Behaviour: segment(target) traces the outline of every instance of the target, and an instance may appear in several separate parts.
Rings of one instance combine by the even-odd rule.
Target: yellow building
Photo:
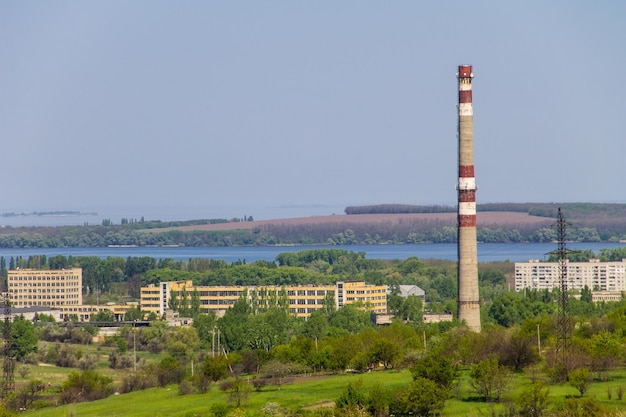
[[[35,306],[48,306],[54,308],[62,306],[75,306],[82,305],[82,268],[73,268],[72,269],[50,270],[21,269],[9,270],[7,281],[8,292],[12,307],[21,308]]]
[[[58,310],[58,317],[54,317],[60,321],[69,320],[76,320],[82,322],[90,321],[91,316],[105,310],[112,311],[115,321],[122,321],[126,312],[132,308],[139,308],[138,302],[130,302],[123,305],[119,304],[109,303],[102,305],[86,305],[64,306],[57,307],[54,309]]]
[[[162,282],[158,285],[152,285],[141,288],[141,310],[146,313],[154,312],[162,317],[170,308],[170,301],[173,294],[179,301],[185,294],[189,303],[194,296],[199,298],[201,313],[207,313],[213,310],[219,317],[240,298],[245,298],[253,309],[262,309],[266,307],[283,303],[288,304],[290,312],[299,317],[307,317],[315,311],[324,308],[326,297],[333,297],[336,309],[348,304],[361,303],[367,309],[376,313],[385,313],[387,309],[386,295],[388,287],[384,286],[367,285],[364,281],[357,281],[339,282],[334,285],[261,286],[202,286],[194,287],[192,281],[180,281],[178,282]]]

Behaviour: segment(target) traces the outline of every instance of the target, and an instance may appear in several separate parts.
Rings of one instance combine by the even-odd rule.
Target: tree
[[[447,389],[451,388],[457,374],[457,369],[449,355],[447,355],[440,349],[434,349],[416,362],[411,371],[414,380],[420,378],[428,379],[434,382],[438,385]]]
[[[366,396],[361,379],[353,382],[349,382],[335,402],[335,406],[340,410],[345,411],[365,408],[366,400]]]
[[[392,367],[400,360],[402,353],[402,347],[395,341],[380,337],[371,344],[367,350],[367,354],[368,358],[371,363],[382,363],[385,369]]]
[[[238,377],[233,380],[227,380],[222,382],[220,386],[220,390],[228,392],[231,403],[235,405],[235,407],[239,408],[243,402],[247,399],[250,391],[250,385],[245,381]]]
[[[624,356],[621,341],[615,334],[605,331],[593,335],[587,343],[587,351],[591,359],[591,369],[598,374],[598,379],[602,381],[608,379],[608,373],[618,366]]]
[[[580,397],[582,397],[588,389],[591,383],[591,379],[589,371],[586,369],[576,369],[569,372],[568,375],[569,384],[580,392]]]
[[[315,343],[315,348],[317,352],[318,346],[318,339],[325,335],[327,335],[328,331],[328,317],[320,310],[315,310],[308,318],[305,324],[304,330],[304,334],[310,338],[314,339]]]
[[[233,306],[225,312],[224,316],[218,320],[218,326],[221,332],[223,344],[228,351],[242,351],[246,345],[246,337],[245,332],[246,324],[249,318],[249,306],[244,299],[239,299]]]
[[[374,417],[386,417],[390,415],[389,410],[391,402],[391,398],[390,391],[386,389],[380,384],[375,384],[370,390],[367,397],[366,404],[366,408],[369,413]]]
[[[525,417],[542,417],[546,412],[548,404],[549,389],[539,382],[535,382],[520,393],[515,403],[520,416]]]
[[[127,321],[143,320],[143,315],[144,315],[139,308],[131,307],[133,308],[128,309],[124,315],[124,320]]]
[[[182,363],[186,363],[194,359],[195,356],[200,345],[200,341],[195,327],[175,327],[168,332],[166,339],[166,348],[170,354],[172,356]]]
[[[448,390],[444,387],[429,379],[419,377],[413,380],[409,387],[400,391],[390,406],[390,414],[398,416],[428,416],[438,411],[442,410],[449,395]]]
[[[192,326],[196,329],[198,335],[204,347],[208,348],[213,346],[214,342],[214,333],[216,329],[216,316],[214,311],[211,311],[207,314],[200,314],[195,317],[194,318]]]
[[[470,383],[477,393],[483,397],[485,401],[495,400],[500,401],[503,392],[506,388],[509,382],[510,377],[509,372],[506,368],[499,365],[495,358],[490,360],[484,360],[472,366],[470,372]]]
[[[262,367],[262,372],[264,377],[273,382],[276,386],[279,391],[281,386],[287,381],[288,377],[291,373],[289,366],[287,364],[277,360],[272,360]]]
[[[29,354],[37,351],[38,340],[36,336],[33,324],[22,316],[19,316],[14,319],[12,323],[2,323],[6,326],[11,326],[11,355],[18,360],[21,360]]]
[[[349,304],[344,306],[331,315],[330,320],[330,325],[339,329],[342,329],[351,333],[356,333],[368,327],[372,327],[372,325],[369,312],[361,308],[355,304]]]
[[[421,298],[414,296],[409,296],[403,300],[399,308],[398,313],[399,317],[404,321],[410,322],[417,323],[421,322],[423,317],[423,307]]]
[[[166,356],[168,357],[163,358],[159,364],[157,370],[157,376],[158,384],[163,387],[169,384],[174,383],[180,383],[184,376],[184,370],[181,366],[178,360],[171,356]]]
[[[200,315],[201,313],[201,301],[199,292],[194,287],[191,297],[190,315],[194,318]]]
[[[512,367],[515,371],[520,371],[525,367],[539,361],[539,355],[536,344],[536,335],[524,333],[516,328],[501,333],[501,337],[499,338],[496,353],[498,360],[501,365]]]
[[[102,310],[94,314],[93,313],[90,317],[90,321],[93,322],[111,322],[115,321],[115,316],[113,312],[109,310]]]

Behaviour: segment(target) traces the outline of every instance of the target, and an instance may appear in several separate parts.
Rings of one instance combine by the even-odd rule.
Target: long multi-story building
[[[17,269],[8,271],[7,286],[9,299],[12,305],[17,308],[36,306],[49,306],[53,308],[64,306],[75,306],[82,305],[82,268],[72,268],[70,269],[51,270]]]
[[[186,298],[190,302],[193,295],[199,299],[201,313],[207,313],[213,311],[220,315],[235,304],[237,300],[244,298],[255,308],[261,308],[282,303],[288,304],[290,312],[299,317],[307,317],[313,312],[324,308],[331,299],[337,309],[348,304],[362,303],[367,309],[376,313],[387,313],[387,303],[386,298],[387,286],[381,285],[370,285],[362,281],[354,281],[338,282],[334,285],[259,286],[198,286],[194,287],[192,281],[165,282],[141,288],[141,310],[146,313],[154,312],[162,317],[171,307],[172,295],[177,301]]]
[[[586,286],[593,291],[616,292],[626,291],[626,260],[610,262],[601,262],[597,259],[592,259],[587,262],[572,262],[566,261],[567,283],[567,289],[580,290]],[[561,285],[561,274],[558,262],[541,262],[537,260],[531,260],[525,263],[515,263],[515,291],[521,291],[527,288],[538,290],[550,290]]]

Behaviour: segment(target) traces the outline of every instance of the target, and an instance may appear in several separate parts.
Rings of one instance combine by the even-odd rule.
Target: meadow
[[[80,416],[99,417],[123,416],[142,417],[169,416],[173,417],[214,416],[213,406],[228,406],[228,394],[220,390],[216,384],[212,384],[208,393],[180,395],[178,385],[171,385],[161,388],[153,388],[121,395],[114,395],[102,400],[51,407],[24,412],[19,415],[38,417],[76,417]],[[348,384],[360,381],[364,390],[379,386],[393,393],[407,386],[412,379],[409,371],[382,370],[360,374],[318,375],[297,377],[290,383],[283,385],[278,389],[274,386],[265,387],[259,393],[251,387],[241,409],[247,415],[269,415],[262,411],[270,402],[280,405],[276,415],[292,415],[299,412],[333,406],[335,401]],[[513,374],[501,402],[485,402],[477,396],[470,385],[468,370],[461,370],[457,383],[452,390],[452,397],[447,402],[442,414],[446,416],[484,416],[504,415],[508,404],[512,404],[535,378],[544,379],[543,375],[535,368],[525,373]],[[583,397],[596,399],[609,412],[626,412],[626,398],[621,398],[621,392],[626,391],[626,369],[618,369],[607,382],[593,382]],[[549,385],[549,410],[557,410],[569,398],[579,398],[580,394],[575,388],[567,384]],[[55,379],[56,385],[63,380],[66,369],[48,366],[33,366],[31,377]]]

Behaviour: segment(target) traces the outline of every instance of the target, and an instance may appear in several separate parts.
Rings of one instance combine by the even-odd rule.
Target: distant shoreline
[[[99,213],[94,212],[68,211],[59,211],[25,212],[18,212],[20,213],[12,212],[8,212],[0,213],[0,217],[50,217],[73,216],[97,216]]]

